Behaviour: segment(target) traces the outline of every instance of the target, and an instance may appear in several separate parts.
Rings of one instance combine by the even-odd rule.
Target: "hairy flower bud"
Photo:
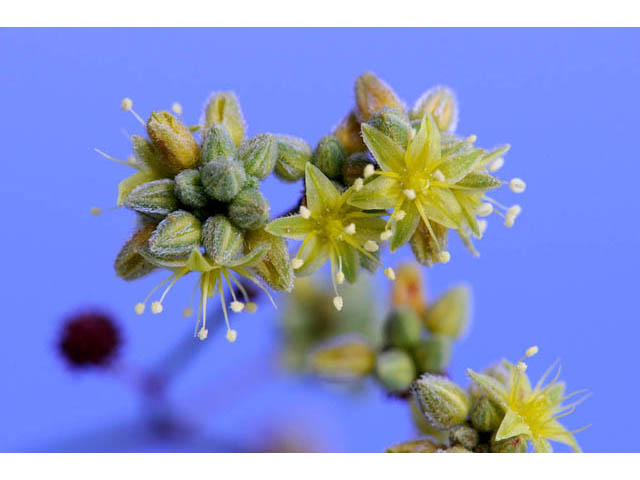
[[[238,151],[238,159],[243,164],[247,174],[252,175],[260,179],[264,179],[274,170],[278,155],[278,148],[276,138],[270,134],[260,134],[249,139],[241,144]]]
[[[476,447],[479,441],[479,436],[477,431],[467,425],[460,425],[453,428],[449,433],[449,437],[451,445],[460,445],[466,449],[471,450]]]
[[[142,136],[132,135],[131,138],[134,156],[138,165],[148,168],[160,176],[166,176],[173,175],[173,173],[167,165],[163,155],[155,148],[152,142]]]
[[[447,337],[440,335],[433,335],[428,338],[421,340],[419,344],[415,347],[414,354],[417,367],[419,372],[434,373],[442,373],[449,364],[451,357],[451,340]]]
[[[427,113],[431,115],[441,131],[451,132],[455,130],[458,120],[458,105],[456,97],[452,90],[447,87],[441,86],[429,90],[420,97],[415,104],[410,113],[411,119],[421,119]]]
[[[153,222],[143,222],[130,238],[125,243],[116,257],[114,265],[117,275],[121,278],[128,281],[137,279],[142,277],[153,271],[156,267],[148,261],[139,253],[141,249],[146,247],[151,236],[156,226]]]
[[[220,124],[211,125],[204,133],[202,140],[202,146],[200,152],[200,164],[205,165],[217,157],[234,157],[236,153],[236,147],[230,134],[224,125]]]
[[[500,441],[495,441],[495,435],[491,438],[490,449],[490,453],[527,453],[528,442],[526,436],[522,435],[519,435],[507,438]]]
[[[276,135],[277,145],[277,159],[275,169],[276,175],[281,179],[287,181],[296,181],[304,176],[306,163],[310,161],[312,156],[311,147],[302,139],[290,136],[282,135]]]
[[[179,208],[179,204],[174,194],[174,190],[175,184],[173,180],[167,179],[160,179],[141,184],[134,188],[127,196],[124,201],[123,205],[135,211],[157,219],[161,219]]]
[[[275,236],[268,233],[263,229],[250,231],[245,234],[245,255],[263,243],[267,243],[270,246],[265,255],[253,268],[260,277],[273,289],[290,292],[293,288],[294,276],[286,240],[284,238]]]
[[[465,331],[469,322],[470,300],[470,291],[468,287],[464,286],[458,286],[449,290],[437,300],[437,302],[428,309],[424,317],[424,322],[429,331],[435,334],[441,334],[455,339],[460,337]]]
[[[429,221],[436,237],[438,243],[435,242],[429,231],[422,221],[411,238],[410,242],[411,248],[417,261],[422,265],[431,266],[441,261],[439,254],[446,248],[448,240],[448,229],[440,224],[433,221]]]
[[[216,124],[222,124],[229,132],[236,146],[238,146],[244,141],[246,128],[244,118],[238,100],[233,92],[216,92],[209,97],[203,116],[203,122],[206,127]]]
[[[363,178],[364,174],[364,170],[367,165],[372,164],[372,160],[367,152],[360,152],[358,153],[354,153],[348,156],[345,160],[342,167],[342,175],[343,183],[347,186],[351,186],[359,178]]]
[[[175,187],[174,192],[177,199],[185,205],[195,208],[202,208],[206,206],[209,201],[209,197],[207,196],[201,181],[201,175],[199,170],[195,169],[187,169],[179,173],[175,178]]]
[[[242,231],[231,223],[224,215],[216,215],[207,219],[203,226],[202,233],[202,242],[206,253],[217,264],[224,265],[242,253],[244,245],[244,237]]]
[[[239,227],[244,229],[253,230],[260,228],[266,224],[270,217],[270,206],[267,200],[257,188],[250,187],[242,189],[235,197],[229,205],[229,219]]]
[[[315,373],[325,377],[334,378],[355,378],[367,376],[372,372],[375,366],[376,358],[376,353],[369,345],[362,340],[351,338],[342,338],[334,341],[327,345],[318,348],[311,354],[310,361],[310,366]]]
[[[441,376],[426,374],[418,379],[413,385],[412,390],[418,406],[423,415],[429,424],[433,427],[441,430],[445,430],[461,424],[465,421],[469,411],[470,403],[465,391],[456,384],[449,380]]]
[[[379,381],[388,391],[396,393],[406,392],[410,387],[416,376],[416,372],[414,364],[411,358],[404,350],[394,349],[383,352],[378,356],[376,366],[376,376]]]
[[[320,169],[328,178],[335,179],[341,175],[343,166],[346,159],[346,152],[343,146],[337,137],[333,135],[328,135],[321,139],[313,152],[312,163]]]
[[[358,118],[361,122],[367,122],[372,115],[386,107],[393,108],[403,109],[402,103],[390,86],[381,80],[373,73],[367,72],[358,77],[355,84],[356,109],[355,111]]]
[[[473,403],[470,414],[470,419],[474,428],[479,431],[486,432],[496,431],[499,427],[504,416],[504,412],[500,406],[487,397],[483,396],[474,400]]]
[[[201,223],[196,217],[189,213],[181,210],[178,210],[169,214],[162,222],[160,222],[149,239],[149,245],[148,249],[142,250],[146,258],[155,260],[161,265],[169,264],[173,262],[185,260],[188,258],[194,248],[199,248],[201,237]]]
[[[413,130],[408,116],[403,110],[386,108],[373,115],[367,123],[380,131],[406,149]]]
[[[405,307],[401,307],[391,311],[387,317],[384,326],[384,338],[386,343],[391,346],[404,349],[408,349],[414,346],[420,340],[421,322],[417,314],[412,310]]]
[[[424,288],[421,270],[417,265],[412,263],[399,266],[396,271],[396,280],[393,285],[392,292],[392,304],[396,307],[404,306],[410,308],[420,315],[424,313],[426,302],[426,298],[424,294]]]
[[[440,446],[433,442],[429,440],[425,439],[421,439],[412,441],[404,442],[394,445],[386,449],[386,453],[436,453],[440,448]]]
[[[161,111],[157,112],[153,112],[147,123],[146,128],[155,148],[163,155],[163,159],[166,167],[171,173],[176,174],[182,170],[195,167],[197,164],[199,156],[199,148],[197,143],[189,129],[178,120],[170,113],[166,111]]]
[[[340,141],[348,154],[351,154],[361,152],[366,152],[367,148],[361,136],[361,125],[354,111],[350,111],[347,115],[338,125],[334,130],[333,133]]]
[[[201,173],[201,179],[206,193],[211,197],[222,202],[229,202],[235,197],[244,186],[246,179],[246,174],[242,165],[231,157],[216,157],[203,167]]]

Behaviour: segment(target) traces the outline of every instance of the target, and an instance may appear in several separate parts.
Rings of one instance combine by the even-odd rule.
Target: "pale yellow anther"
[[[357,192],[361,190],[364,184],[364,182],[362,178],[358,178],[354,181],[353,185],[353,189]]]
[[[292,259],[291,263],[294,270],[301,268],[303,266],[304,262],[302,259],[296,257]]]
[[[482,219],[477,222],[478,223],[478,227],[480,232],[480,236],[483,236],[488,227],[488,223],[486,220]]]
[[[433,174],[434,179],[440,182],[445,182],[446,180],[446,178],[442,172],[438,169],[437,169],[433,172],[432,176]]]
[[[299,213],[301,217],[305,219],[309,219],[311,215],[311,212],[306,206],[302,205],[304,206],[300,206]]]
[[[504,160],[501,156],[495,160],[489,165],[488,170],[491,172],[495,172],[499,170],[504,164]]]
[[[130,111],[132,109],[133,105],[133,103],[131,99],[127,97],[122,100],[121,105],[122,110],[126,111]]]
[[[233,329],[230,329],[227,331],[226,338],[230,343],[234,343],[236,341],[237,337],[237,331]]]
[[[145,304],[141,302],[135,305],[134,309],[136,313],[136,314],[141,315],[144,313],[145,309]]]
[[[466,142],[469,143],[474,143],[477,139],[477,137],[474,133],[466,138]]]
[[[413,200],[416,198],[416,194],[415,190],[411,189],[404,189],[403,192],[407,199],[412,200]]]
[[[526,357],[531,357],[535,355],[539,352],[539,350],[538,346],[530,346],[525,352]]]
[[[154,301],[151,306],[151,309],[152,313],[157,314],[161,313],[163,311],[163,307],[161,303],[158,301]]]
[[[339,284],[343,284],[345,280],[345,276],[343,272],[342,271],[338,271],[335,276],[336,283]]]
[[[437,255],[437,259],[439,263],[441,263],[445,264],[449,262],[451,257],[449,252],[447,251],[439,251]]]
[[[384,271],[385,276],[389,279],[393,281],[396,280],[396,276],[395,272],[391,267],[387,267]]]
[[[185,318],[187,318],[193,315],[194,311],[192,307],[188,307],[183,310],[182,315]]]
[[[233,312],[238,313],[242,312],[245,308],[245,304],[242,302],[236,300],[230,303],[230,307]]]
[[[406,213],[405,211],[400,209],[401,210],[397,210],[394,214],[394,218],[395,216],[396,220],[400,221],[404,219],[406,215]]]
[[[378,251],[379,247],[377,243],[371,240],[368,240],[364,243],[363,247],[365,250],[372,253]]]
[[[507,215],[505,216],[504,225],[508,228],[510,228],[514,226],[516,216]]]
[[[207,329],[203,327],[198,333],[198,338],[203,341],[204,340],[208,337],[208,329]]]
[[[514,178],[509,182],[509,186],[511,190],[515,193],[520,193],[524,192],[526,188],[526,184],[522,179],[518,178]]]
[[[516,368],[521,372],[525,372],[527,369],[527,364],[521,361],[516,364]]]
[[[368,164],[364,169],[363,175],[365,179],[369,177],[374,174],[375,168],[373,164]]]
[[[172,105],[172,110],[175,114],[180,115],[182,115],[183,109],[181,104],[177,102],[174,102]]]
[[[333,304],[336,309],[336,310],[341,311],[343,307],[343,299],[341,296],[337,296],[333,298]]]
[[[90,214],[96,216],[101,214],[102,212],[102,210],[98,207],[92,207],[90,210]]]
[[[350,224],[346,226],[344,230],[346,234],[352,235],[356,233],[356,227],[355,223],[350,223]]]
[[[506,214],[507,216],[511,216],[516,217],[521,214],[522,209],[520,205],[513,205],[507,209]]]
[[[410,128],[408,132],[408,140],[410,141],[414,139],[417,132],[416,131],[414,128]]]
[[[254,313],[257,311],[258,307],[257,303],[253,302],[248,302],[245,307],[245,311],[249,313]]]
[[[390,230],[384,230],[380,235],[380,239],[381,241],[385,241],[391,238],[393,234],[394,233]]]
[[[492,204],[490,203],[483,203],[477,207],[476,211],[477,215],[482,216],[480,217],[485,217],[489,215],[494,212],[493,211],[494,209]]]

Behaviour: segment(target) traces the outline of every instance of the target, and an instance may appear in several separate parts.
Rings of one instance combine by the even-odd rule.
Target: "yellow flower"
[[[584,392],[583,390],[564,395],[565,384],[557,381],[561,370],[558,366],[555,378],[543,386],[546,379],[555,369],[557,363],[552,365],[540,379],[533,389],[526,373],[527,366],[523,359],[537,354],[537,347],[532,347],[526,351],[526,356],[515,365],[505,361],[505,365],[510,371],[509,381],[506,386],[494,378],[487,375],[477,373],[469,369],[468,373],[480,390],[504,410],[504,417],[496,433],[496,441],[522,435],[530,441],[537,453],[553,452],[549,440],[569,445],[576,452],[582,451],[572,434],[582,430],[568,431],[557,419],[572,413],[577,405],[587,398],[588,394],[571,403],[565,404],[566,400]]]

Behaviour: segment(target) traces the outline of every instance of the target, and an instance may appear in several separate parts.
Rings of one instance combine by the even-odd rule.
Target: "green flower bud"
[[[273,289],[290,292],[293,288],[294,276],[286,240],[284,238],[275,236],[268,233],[263,229],[250,231],[245,234],[245,254],[247,254],[259,245],[266,242],[270,245],[266,254],[253,268],[260,277]]]
[[[229,202],[238,194],[245,184],[246,176],[243,166],[231,157],[216,157],[204,166],[201,171],[201,179],[206,193],[211,197],[222,202]]]
[[[158,264],[163,266],[178,261],[186,260],[189,256],[194,248],[200,248],[201,232],[201,223],[196,217],[189,213],[181,210],[169,214],[162,222],[160,222],[149,239],[149,248],[144,251],[146,258],[156,260]]]
[[[523,435],[519,435],[515,436],[499,441],[495,441],[495,433],[491,440],[490,447],[490,453],[527,453],[528,443],[527,438]]]
[[[156,226],[153,222],[144,222],[125,243],[116,257],[114,267],[115,265],[116,274],[121,278],[128,281],[137,279],[143,277],[152,271],[157,267],[148,261],[139,253],[141,249],[146,247],[151,236]]]
[[[229,132],[236,146],[238,146],[244,141],[246,128],[243,115],[238,100],[233,92],[217,92],[212,94],[208,101],[204,111],[203,120],[204,125],[208,127],[214,124],[222,124]]]
[[[411,119],[421,119],[427,113],[432,116],[440,130],[450,132],[454,131],[457,125],[458,119],[458,105],[456,97],[452,90],[444,86],[440,86],[429,90],[422,95],[417,101],[410,113]]]
[[[469,399],[463,389],[451,381],[441,376],[426,374],[418,379],[413,385],[412,390],[418,406],[421,412],[429,424],[435,428],[442,430],[446,430],[458,425],[464,423],[468,414],[470,405]]]
[[[304,176],[306,163],[310,161],[312,156],[311,147],[302,139],[290,136],[282,135],[276,135],[277,145],[277,159],[275,169],[276,175],[281,179],[287,181],[296,181]]]
[[[364,377],[372,373],[375,366],[376,358],[376,352],[366,343],[363,340],[351,338],[343,338],[335,340],[329,344],[316,349],[310,356],[310,367],[317,374],[326,377],[340,379],[344,379]]]
[[[415,361],[419,372],[434,373],[442,373],[449,364],[451,357],[451,348],[452,350],[451,340],[447,337],[439,335],[433,335],[428,338],[421,340],[414,350]]]
[[[242,253],[244,245],[244,237],[242,231],[231,223],[224,215],[216,215],[208,218],[204,224],[202,231],[202,241],[206,254],[217,264],[224,265],[235,258]]]
[[[422,440],[417,440],[405,442],[400,443],[386,449],[386,453],[435,453],[441,448],[437,444],[429,440],[421,439]]]
[[[442,261],[442,258],[438,255],[446,248],[448,240],[448,229],[440,224],[433,221],[429,221],[437,239],[438,243],[437,245],[424,223],[420,222],[410,241],[411,248],[417,261],[422,265],[431,266]]]
[[[167,170],[174,174],[176,174],[182,170],[195,167],[197,164],[199,156],[199,148],[197,143],[189,129],[178,120],[170,113],[166,111],[160,111],[158,112],[153,112],[146,125],[147,132],[152,141],[155,148],[163,155],[163,159]]]
[[[361,124],[354,112],[352,110],[340,123],[334,130],[333,133],[340,141],[348,154],[351,154],[359,152],[366,152],[367,148],[361,136]]]
[[[356,107],[355,111],[358,118],[361,122],[367,122],[372,115],[386,107],[391,108],[404,109],[402,103],[391,88],[391,87],[381,80],[374,73],[368,72],[361,75],[356,81],[355,87]]]
[[[401,307],[391,311],[385,320],[384,329],[384,338],[387,345],[403,349],[408,349],[417,344],[420,340],[420,335],[422,326],[419,317],[412,309]]]
[[[123,205],[128,208],[153,218],[161,219],[179,208],[179,204],[174,194],[174,190],[175,184],[173,180],[167,179],[160,179],[141,184],[134,188],[127,196],[124,201]]]
[[[168,167],[162,154],[156,150],[152,142],[141,136],[136,135],[132,135],[131,138],[133,146],[133,152],[137,163],[141,166],[145,167],[162,176],[169,176],[173,174]]]
[[[496,431],[499,427],[504,416],[504,410],[487,397],[484,396],[474,400],[471,410],[470,419],[474,428],[479,431],[484,432]]]
[[[510,376],[510,371],[500,362],[485,369],[482,373],[496,380],[506,388],[508,388]],[[485,395],[484,390],[474,380],[469,386],[469,391],[472,398],[477,399]]]
[[[437,302],[428,309],[424,317],[424,322],[429,331],[435,334],[441,334],[455,339],[460,337],[465,331],[469,322],[470,300],[470,291],[468,287],[464,286],[459,286],[449,290],[437,300]]]
[[[413,129],[407,115],[403,110],[387,108],[373,115],[367,123],[382,132],[404,148],[407,148],[408,141],[413,133]]]
[[[398,393],[406,392],[417,375],[413,361],[409,355],[402,350],[395,349],[381,353],[378,357],[376,365],[376,375],[378,380],[388,391]]]
[[[335,135],[328,135],[321,139],[313,152],[312,163],[317,167],[330,179],[335,179],[341,175],[343,166],[346,159],[346,152],[340,140]]]
[[[477,445],[479,441],[479,436],[477,431],[467,425],[460,425],[453,428],[449,433],[449,437],[451,445],[459,445],[463,447],[468,450],[474,449]]]
[[[187,169],[179,173],[175,178],[175,196],[185,205],[195,208],[202,208],[206,206],[209,201],[209,197],[207,196],[201,181],[200,171],[196,169]]]
[[[270,134],[260,134],[244,142],[240,147],[238,151],[238,156],[239,160],[244,166],[247,173],[261,179],[265,179],[274,170],[278,154],[278,148],[276,138]]]
[[[200,164],[205,165],[217,157],[235,157],[236,153],[236,147],[230,134],[222,124],[214,124],[207,129],[203,135],[201,151],[200,152]]]
[[[259,229],[267,223],[270,217],[270,205],[266,199],[257,188],[243,188],[233,200],[229,206],[229,218],[236,225],[241,228],[251,230]]]
[[[357,178],[364,178],[364,170],[367,165],[373,163],[368,153],[364,152],[360,152],[349,155],[343,164],[342,173],[343,183],[347,186],[351,186]]]

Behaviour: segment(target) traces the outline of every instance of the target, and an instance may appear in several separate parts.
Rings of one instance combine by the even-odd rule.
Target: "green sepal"
[[[161,178],[160,175],[151,170],[141,170],[119,182],[118,188],[117,205],[118,207],[123,205],[126,198],[131,191],[139,185]]]
[[[483,152],[481,149],[471,149],[448,157],[437,167],[444,175],[448,183],[456,183],[464,178],[468,174],[476,168],[482,158]]]
[[[315,224],[313,220],[303,218],[299,215],[290,215],[292,216],[283,217],[276,219],[271,222],[265,227],[266,231],[270,234],[295,240],[303,240],[307,234],[314,230]]]
[[[404,158],[405,153],[401,146],[379,130],[365,123],[361,127],[364,141],[373,156],[382,169],[386,171],[393,171],[400,172],[405,167]]]
[[[396,221],[393,230],[393,234],[389,243],[390,250],[393,252],[409,241],[412,236],[415,232],[421,219],[420,215],[415,205],[412,203],[407,205],[405,209],[406,215],[402,220]]]

